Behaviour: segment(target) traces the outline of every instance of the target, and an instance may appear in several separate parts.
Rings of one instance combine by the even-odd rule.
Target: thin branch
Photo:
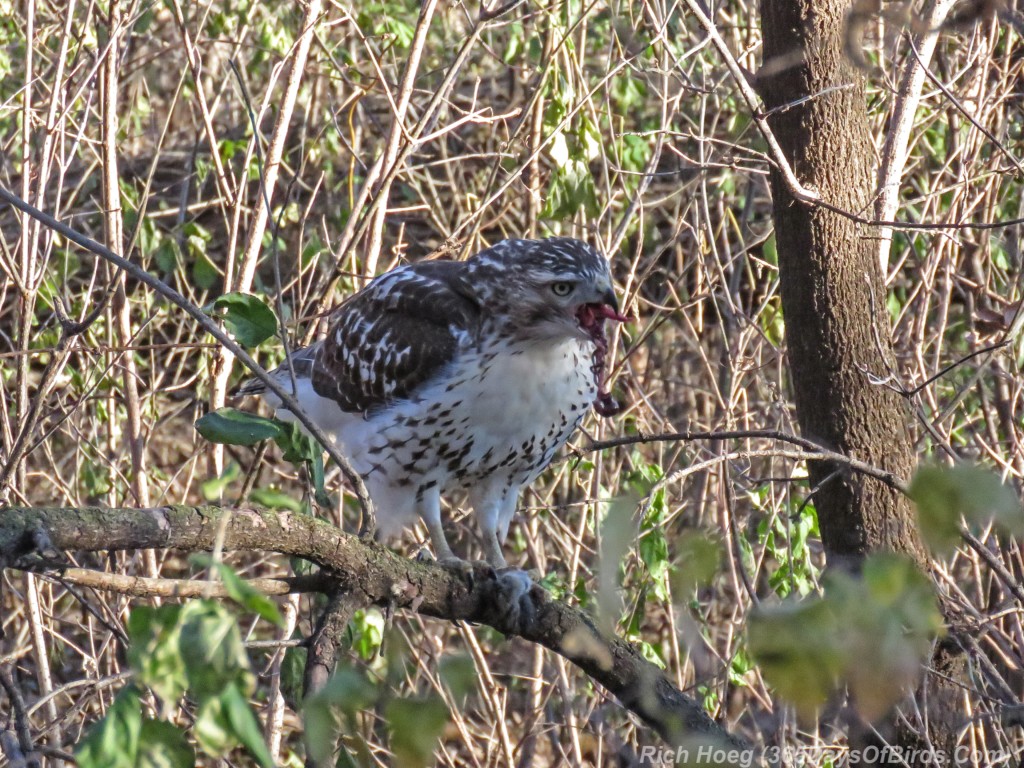
[[[977,120],[970,110],[964,106],[941,80],[934,75],[928,67],[923,55],[919,53],[915,44],[911,41],[911,51],[926,76],[945,96],[968,121],[991,142],[999,151],[1016,169],[1024,178],[1024,164],[1000,141],[998,137]]]
[[[945,366],[933,375],[920,384],[908,390],[901,391],[902,394],[908,397],[913,397],[932,384],[960,366],[979,356],[987,353],[994,352],[1007,346],[1012,342],[1012,339],[1004,339],[976,350],[960,358]]]
[[[233,258],[229,258],[226,270],[225,290],[247,292],[251,290],[268,220],[270,216],[274,194],[291,122],[317,20],[321,12],[321,0],[311,0],[306,9],[299,38],[295,44],[285,89],[264,163],[260,153],[260,131],[252,113],[243,81],[239,78],[244,102],[251,119],[253,132],[252,145],[259,159],[260,193],[257,198],[241,260],[234,275]],[[233,362],[231,352],[222,347],[215,356],[210,397],[211,408],[218,409],[226,403],[228,383]],[[275,225],[271,230],[274,255],[276,307],[279,317],[283,317],[277,230]],[[222,468],[223,447],[217,446],[214,462],[219,472]],[[281,334],[287,361],[288,345],[282,328]],[[292,392],[297,391],[292,375]]]
[[[83,321],[74,322],[69,319],[61,305],[61,299],[54,300],[55,313],[62,329],[57,345],[51,350],[51,356],[44,370],[25,419],[3,467],[0,471],[0,500],[6,498],[7,487],[10,480],[17,472],[42,413],[42,407],[54,382],[62,370],[72,350],[75,339],[87,330],[98,318],[104,309],[111,294],[108,288],[96,306]]]
[[[417,142],[407,136],[404,124],[410,100],[437,0],[426,0],[422,3],[399,88],[391,128],[382,157],[381,171],[397,169],[399,151],[402,139],[406,138],[411,146]],[[379,203],[372,215],[372,223],[365,255],[364,271],[367,279],[372,278],[375,273],[381,247],[392,176],[387,175],[376,191]]]
[[[257,198],[249,233],[234,290],[248,291],[252,283],[259,255],[262,249],[263,237],[269,215],[292,116],[296,102],[310,46],[314,36],[314,28],[321,11],[321,0],[311,0],[305,11],[301,32],[293,54],[284,94],[278,106],[279,111],[265,159],[265,164],[261,170],[261,193]],[[258,126],[254,125],[253,144],[258,148],[260,138]]]
[[[231,182],[228,177],[221,155],[217,148],[219,144],[217,136],[202,80],[202,63],[198,49],[187,27],[186,15],[178,0],[171,0],[171,8],[174,19],[179,29],[188,64],[195,88],[195,96],[202,120],[202,126],[211,149],[210,156],[214,167],[216,183],[223,199],[230,200],[234,198]]]
[[[209,580],[140,577],[81,568],[62,568],[56,578],[63,583],[137,597],[150,598],[154,597],[178,599],[199,598],[225,598],[231,596],[223,583]],[[320,574],[279,578],[257,578],[244,580],[247,585],[265,595],[274,596],[299,593],[324,592],[331,581]]]
[[[13,665],[0,665],[0,686],[5,692],[10,703],[17,737],[17,743],[4,743],[3,752],[7,753],[8,758],[13,765],[21,765],[38,768],[39,760],[35,753],[25,702],[14,676]]]
[[[909,142],[920,99],[924,81],[924,72],[933,55],[942,24],[955,0],[930,0],[923,10],[920,18],[923,31],[915,36],[921,50],[920,56],[906,60],[887,129],[878,174],[878,197],[875,210],[878,217],[884,219],[894,216],[898,208],[900,183],[907,162]],[[879,258],[883,274],[887,273],[892,232],[883,228],[879,241]]]
[[[1013,594],[1019,603],[1024,604],[1024,590],[1018,581],[1003,565],[988,548],[985,544],[976,537],[966,528],[961,528],[961,535],[968,545],[972,549],[978,554],[1000,579],[1009,592]]]
[[[379,156],[373,166],[368,170],[359,194],[351,207],[352,211],[366,211],[360,216],[351,216],[340,236],[335,251],[343,255],[351,249],[352,244],[363,238],[375,221],[377,207],[387,205],[386,196],[380,194],[389,189],[394,180],[406,165],[409,157],[424,141],[424,133],[434,125],[454,85],[476,42],[490,22],[513,10],[521,3],[517,0],[502,6],[491,12],[482,12],[439,85],[435,88],[418,122],[407,134],[408,140],[388,168],[384,170],[384,155]],[[341,259],[331,276],[330,283],[344,274],[340,269]],[[360,274],[347,275],[361,280],[370,276],[370,270],[365,268]],[[330,291],[318,305],[318,312],[323,310],[330,300]]]
[[[794,198],[806,203],[820,200],[818,193],[802,185],[796,176],[768,123],[767,114],[760,109],[759,98],[747,79],[725,41],[718,32],[714,22],[701,6],[699,0],[686,0],[686,5],[697,19],[717,49],[747,104],[759,130],[768,145],[771,154],[790,192]]]
[[[810,439],[774,430],[726,430],[722,431],[689,431],[648,435],[640,434],[596,441],[578,451],[578,453],[588,453],[614,447],[661,442],[688,442],[709,440],[765,439],[787,442],[805,449],[804,451],[760,451],[756,455],[775,455],[796,460],[811,461],[829,461],[843,466],[853,471],[875,478],[891,488],[904,494],[908,494],[908,485],[905,479],[894,473],[824,447]],[[755,455],[749,452],[740,455]],[[716,464],[720,459],[711,462]]]

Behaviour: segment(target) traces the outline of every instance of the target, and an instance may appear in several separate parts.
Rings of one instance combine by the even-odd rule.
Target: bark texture
[[[881,384],[895,370],[885,305],[885,293],[877,257],[876,232],[828,210],[795,202],[778,172],[772,172],[772,190],[789,363],[798,419],[803,434],[831,449],[908,478],[914,465],[909,408],[902,395]],[[833,204],[851,212],[870,210],[873,152],[865,102],[863,76],[843,55],[844,16],[849,4],[841,0],[761,0],[765,63],[759,77],[760,91],[770,112],[769,122],[798,179]],[[926,561],[909,501],[902,494],[874,480],[823,461],[810,467],[823,540],[832,565],[853,566],[866,552],[879,549],[907,552],[923,565]]]

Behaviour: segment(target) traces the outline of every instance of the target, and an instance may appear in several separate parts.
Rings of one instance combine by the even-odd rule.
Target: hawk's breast
[[[437,486],[446,491],[468,487],[486,479],[517,487],[535,478],[574,431],[596,397],[597,388],[592,368],[593,344],[571,338],[557,341],[486,344],[464,352],[437,378],[411,398],[375,413],[356,429],[347,429],[339,435],[358,471],[365,474],[386,476],[388,484],[426,488]]]

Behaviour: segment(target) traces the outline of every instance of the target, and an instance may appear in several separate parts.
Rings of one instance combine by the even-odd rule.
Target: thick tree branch
[[[0,566],[38,569],[40,541],[59,550],[110,551],[163,548],[199,551],[212,549],[219,536],[224,550],[273,552],[305,558],[329,572],[339,589],[358,602],[412,610],[436,618],[486,624],[507,635],[517,635],[562,655],[599,683],[670,743],[677,744],[699,735],[736,747],[747,746],[711,719],[700,704],[679,691],[660,669],[646,660],[635,646],[618,638],[603,636],[589,617],[577,609],[549,598],[543,589],[535,585],[531,594],[537,610],[517,627],[498,608],[497,583],[483,567],[476,573],[471,587],[461,575],[437,565],[407,559],[381,545],[363,541],[311,516],[250,506],[236,508],[171,506],[147,509],[65,508],[9,508],[0,510]]]
[[[304,673],[304,696],[309,696],[319,691],[326,685],[336,666],[338,658],[338,649],[342,642],[348,625],[355,612],[363,606],[363,602],[356,593],[348,592],[336,582],[327,591],[328,598],[327,604],[321,612],[307,646],[308,650]],[[305,764],[306,768],[320,768],[324,764],[311,754],[307,754]],[[336,743],[331,750],[332,754]]]

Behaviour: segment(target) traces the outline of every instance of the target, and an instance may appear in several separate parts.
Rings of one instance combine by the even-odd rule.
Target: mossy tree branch
[[[40,571],[56,550],[115,551],[161,548],[206,552],[219,543],[225,551],[271,551],[308,560],[330,573],[335,586],[360,602],[410,610],[439,619],[485,624],[507,635],[517,635],[565,657],[618,698],[620,702],[673,745],[697,738],[714,740],[728,746],[741,747],[745,744],[711,719],[700,704],[677,689],[661,669],[644,659],[638,648],[620,638],[603,635],[584,612],[551,598],[537,585],[531,594],[536,610],[511,627],[512,619],[500,610],[496,583],[482,567],[470,584],[461,575],[436,564],[409,560],[381,545],[364,541],[312,516],[248,505],[234,508],[207,506],[169,506],[146,509],[85,507],[81,508],[7,508],[0,511],[0,566]]]

